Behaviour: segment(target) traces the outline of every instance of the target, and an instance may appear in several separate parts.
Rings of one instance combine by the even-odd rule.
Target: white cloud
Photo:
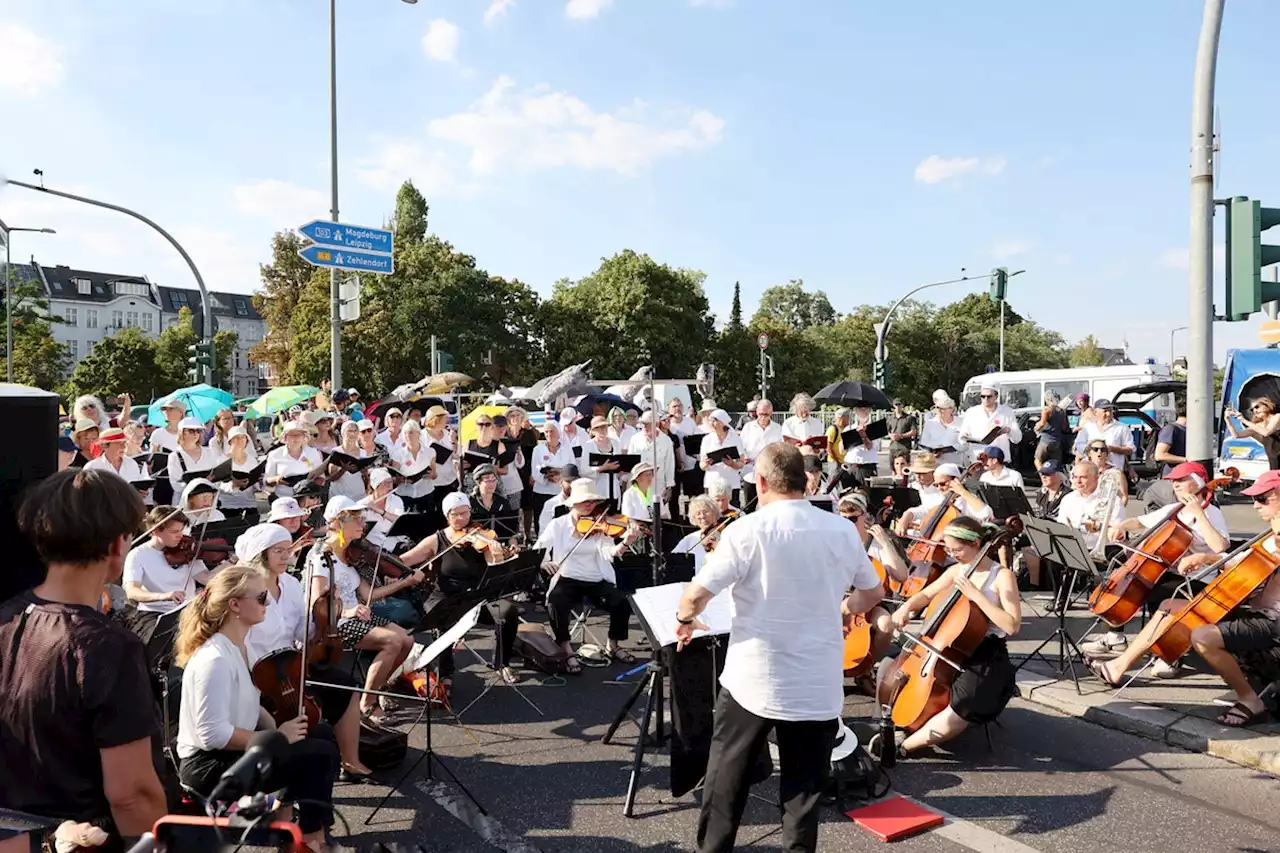
[[[485,25],[492,25],[505,16],[509,8],[514,4],[515,0],[492,0],[489,6],[486,10],[483,18]]]
[[[1002,157],[979,158],[975,157],[944,157],[934,154],[924,159],[915,167],[914,176],[916,181],[925,184],[935,184],[954,180],[966,175],[974,174],[990,176],[998,174],[1003,171],[1008,162]]]
[[[422,45],[425,53],[432,60],[444,62],[456,62],[460,37],[460,30],[457,26],[445,19],[435,19],[429,23],[427,31],[422,40]]]
[[[295,228],[313,219],[328,219],[330,199],[324,192],[302,187],[276,179],[266,179],[236,186],[231,190],[236,209],[242,214],[269,219],[274,229]]]
[[[659,121],[648,106],[637,101],[617,113],[598,112],[574,95],[542,87],[518,92],[513,78],[502,76],[466,111],[432,121],[427,128],[433,138],[458,144],[469,151],[468,164],[475,174],[491,174],[503,168],[534,169],[568,166],[634,175],[655,160],[678,152],[704,149],[718,143],[723,135],[724,121],[705,109],[682,114],[677,121]]]
[[[696,7],[723,8],[727,8],[733,4],[734,0],[689,0],[689,5]]]
[[[191,256],[209,289],[248,293],[260,286],[260,261],[269,260],[269,250],[265,245],[253,247],[227,232],[202,224],[191,224],[175,229],[174,235]],[[175,251],[168,254],[169,274],[150,272],[155,267],[149,267],[148,276],[154,281],[176,287],[196,287],[186,264]],[[265,252],[266,258],[258,257]]]
[[[566,16],[572,19],[592,19],[598,17],[602,11],[613,5],[613,0],[568,0],[565,9]]]
[[[990,249],[989,253],[991,257],[997,260],[1003,260],[1027,253],[1032,248],[1032,244],[1022,240],[1013,239],[998,242]]]
[[[393,140],[384,143],[373,155],[362,160],[357,165],[357,177],[362,184],[381,191],[394,192],[405,180],[410,179],[429,201],[442,195],[470,193],[470,189],[462,184],[457,177],[460,168],[445,152],[428,148],[421,143],[403,140]]]
[[[1176,247],[1163,250],[1158,259],[1158,266],[1165,269],[1180,270],[1189,270],[1189,249],[1185,247]],[[1215,244],[1213,252],[1213,262],[1215,267],[1221,268],[1225,263],[1225,244]]]
[[[37,97],[57,87],[64,77],[63,47],[18,24],[0,22],[0,91],[22,97]]]

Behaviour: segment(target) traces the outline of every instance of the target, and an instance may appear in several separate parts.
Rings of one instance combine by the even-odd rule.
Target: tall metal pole
[[[1262,306],[1269,319],[1273,320],[1280,319],[1280,302],[1274,300],[1266,303]],[[1271,282],[1280,282],[1280,266],[1271,266]]]
[[[9,179],[4,184],[16,186],[80,202],[126,214],[144,222],[160,234],[176,249],[188,266],[194,277],[201,296],[203,329],[202,336],[204,343],[211,343],[214,331],[213,325],[212,302],[200,272],[187,252],[170,234],[146,216],[124,207],[20,181]],[[211,383],[213,367],[205,367],[205,381]]]
[[[1225,0],[1205,0],[1193,86],[1190,183],[1189,300],[1189,324],[1187,395],[1187,458],[1210,465],[1214,454],[1213,417],[1213,257],[1213,192],[1214,98],[1217,54]]]
[[[7,382],[13,383],[13,322],[11,293],[12,289],[10,257],[10,245],[11,239],[8,232],[0,233],[4,240],[5,248],[5,262],[3,283],[5,290],[6,344],[6,370]]]
[[[760,391],[761,399],[768,399],[767,394],[767,385],[768,375],[766,355],[765,350],[761,348],[760,353]]]
[[[1005,299],[1000,299],[1000,332],[999,355],[999,370],[1003,373],[1005,366]]]
[[[336,0],[330,0],[330,99],[331,103],[330,126],[331,160],[331,221],[339,222],[339,201],[338,178],[336,68]],[[342,385],[341,342],[341,305],[339,271],[333,267],[330,274],[331,281],[331,392],[336,392]]]

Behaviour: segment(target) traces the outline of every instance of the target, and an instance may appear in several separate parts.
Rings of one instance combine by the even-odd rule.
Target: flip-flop
[[[1259,712],[1254,712],[1241,702],[1236,702],[1231,708],[1216,718],[1215,722],[1226,727],[1239,728],[1251,726],[1265,721],[1269,716],[1269,711],[1265,709]]]
[[[1086,658],[1085,663],[1096,677],[1105,684],[1111,687],[1120,687],[1119,681],[1112,682],[1107,676],[1104,662],[1090,658]]]

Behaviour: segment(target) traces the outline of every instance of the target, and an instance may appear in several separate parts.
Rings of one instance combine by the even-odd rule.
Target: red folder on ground
[[[899,796],[845,812],[849,818],[883,841],[894,841],[943,824],[944,820],[942,815],[921,806],[903,797]]]

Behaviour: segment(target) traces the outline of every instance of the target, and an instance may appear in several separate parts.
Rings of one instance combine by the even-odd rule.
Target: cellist
[[[963,664],[963,669],[952,685],[949,705],[904,740],[898,751],[899,757],[905,757],[915,751],[951,740],[973,725],[994,721],[1016,692],[1015,671],[1008,657],[1006,638],[1017,634],[1021,625],[1021,604],[1015,577],[1010,570],[982,555],[983,546],[995,528],[983,525],[969,517],[961,517],[950,523],[942,532],[945,549],[955,563],[935,581],[902,604],[892,615],[893,628],[904,630],[914,615],[955,588],[979,608],[989,623],[987,636]],[[982,560],[970,576],[965,574],[980,556]]]
[[[837,505],[837,513],[855,525],[868,556],[875,564],[879,564],[887,577],[899,582],[905,582],[910,575],[910,568],[890,539],[890,534],[881,527],[869,511],[867,497],[861,492],[853,491],[842,496]],[[863,616],[871,626],[871,656],[878,660],[889,649],[895,629],[890,615],[881,602]],[[867,695],[875,696],[875,682],[868,676],[861,676],[854,683]]]
[[[930,454],[921,454],[921,458],[910,468],[917,476],[916,486],[921,494],[921,505],[905,511],[899,521],[899,535],[906,535],[919,529],[925,522],[932,511],[942,504],[948,495],[955,495],[954,505],[962,515],[979,522],[987,522],[992,518],[993,512],[980,497],[965,487],[963,473],[957,464],[951,463],[938,464],[931,472],[927,470]]]

